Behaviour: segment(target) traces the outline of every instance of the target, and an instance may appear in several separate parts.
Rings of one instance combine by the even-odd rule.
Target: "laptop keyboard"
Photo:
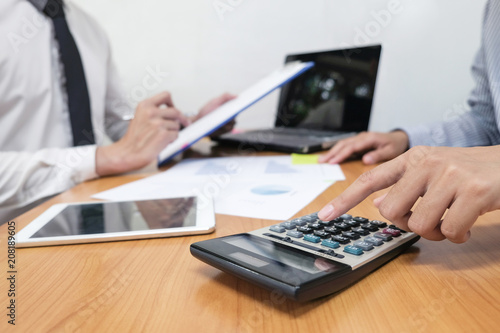
[[[301,128],[273,128],[275,129],[257,130],[235,134],[231,133],[224,134],[216,141],[234,144],[242,144],[254,146],[262,148],[262,145],[268,149],[290,152],[303,153],[310,153],[322,150],[328,149],[340,140],[350,137],[356,134],[355,132],[327,131],[314,130]]]
[[[296,137],[298,135],[302,136],[319,137],[335,137],[339,135],[347,134],[349,132],[339,131],[329,131],[317,130],[302,128],[287,128],[281,127],[283,128],[278,128],[263,130],[259,130],[248,132],[248,134],[268,134],[283,135],[287,135]]]
[[[279,129],[275,130],[259,130],[238,134],[239,140],[244,141],[263,144],[278,145],[294,147],[300,144],[301,146],[316,145],[321,144],[324,142],[337,141],[347,137],[352,136],[352,133],[347,132],[337,132],[311,131],[307,130],[307,132],[302,131],[298,132],[296,129],[291,131],[288,129],[284,130]]]

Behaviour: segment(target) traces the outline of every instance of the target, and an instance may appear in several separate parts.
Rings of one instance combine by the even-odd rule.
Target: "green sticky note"
[[[301,164],[318,164],[318,159],[319,155],[313,154],[291,154],[292,160],[292,164],[296,165]]]

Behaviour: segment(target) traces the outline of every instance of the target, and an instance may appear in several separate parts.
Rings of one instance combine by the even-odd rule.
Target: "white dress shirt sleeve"
[[[111,51],[107,52],[110,56],[108,60],[107,71],[107,78],[105,104],[105,121],[106,133],[113,141],[117,141],[122,138],[128,128],[129,122],[123,119],[124,116],[128,116],[133,114],[133,108],[128,103],[117,71],[111,56]]]
[[[81,182],[97,177],[95,167],[96,145],[78,147],[41,149],[35,152],[0,152],[0,187],[3,191],[0,191],[0,223],[6,222],[5,219],[12,218],[11,213],[27,204],[62,192]]]

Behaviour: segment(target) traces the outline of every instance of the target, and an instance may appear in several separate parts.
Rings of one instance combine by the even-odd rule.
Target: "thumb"
[[[376,207],[379,208],[380,205],[385,198],[386,198],[387,194],[386,192],[385,194],[384,194],[380,196],[375,199],[374,200],[373,202]]]

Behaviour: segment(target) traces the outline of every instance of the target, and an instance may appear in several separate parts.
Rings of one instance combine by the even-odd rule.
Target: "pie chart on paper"
[[[288,186],[282,185],[263,185],[261,186],[255,187],[250,190],[253,194],[260,195],[268,196],[275,195],[279,195],[288,193],[292,191],[292,188]]]

